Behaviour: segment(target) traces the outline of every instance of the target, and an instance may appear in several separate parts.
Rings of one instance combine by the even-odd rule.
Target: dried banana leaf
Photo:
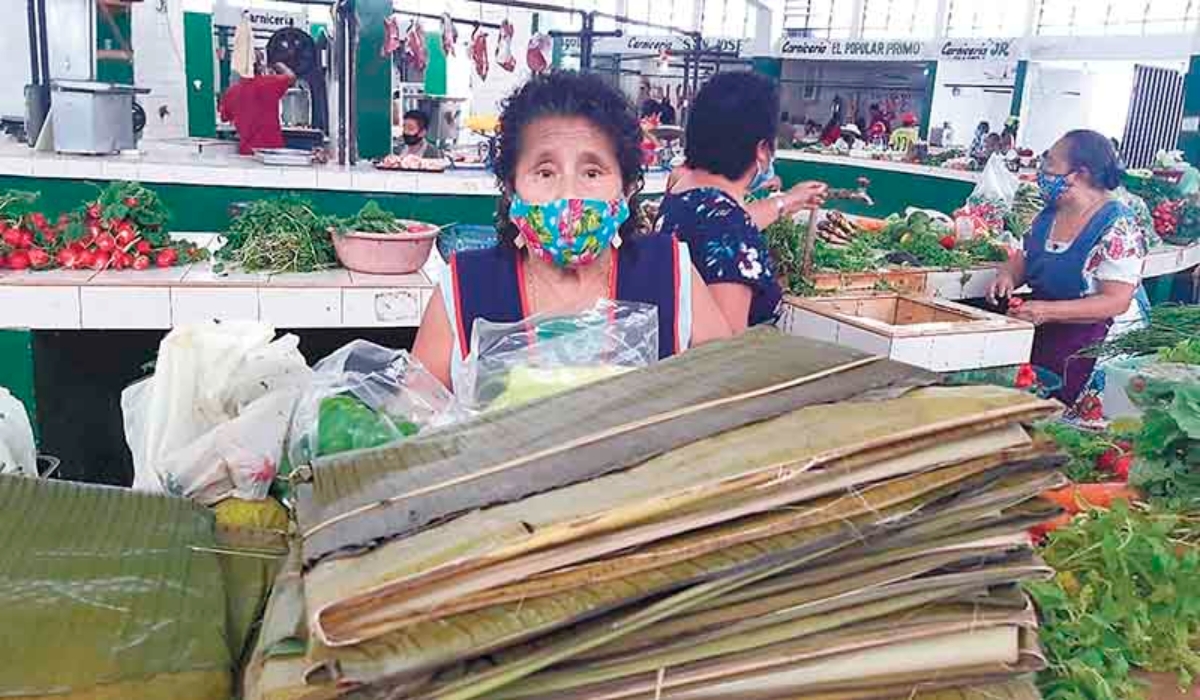
[[[231,658],[226,642],[225,590],[215,551],[214,519],[209,512],[190,501],[114,488],[0,475],[0,628],[7,631],[0,671],[0,693],[7,696],[179,698],[227,700],[231,693]]]
[[[314,611],[313,626],[329,644],[354,643],[369,634],[354,624],[373,616],[401,620],[406,611],[429,610],[443,601],[661,537],[832,492],[877,479],[937,466],[1028,442],[1014,425],[970,438],[976,420],[980,428],[994,425],[1000,415],[1034,418],[1052,409],[1052,405],[1012,391],[982,388],[950,393],[932,389],[881,404],[881,410],[864,417],[860,405],[817,406],[676,450],[631,470],[465,517],[394,542],[356,559],[323,561],[308,576],[309,607]],[[488,570],[480,567],[529,551],[640,522],[641,528],[625,527],[606,539],[593,537],[583,546],[558,549],[556,556],[530,557]],[[946,441],[946,431],[969,435],[960,441]],[[870,457],[889,458],[869,467],[863,463]],[[739,510],[736,491],[749,489]],[[856,461],[853,449],[865,450]]]
[[[803,406],[898,393],[936,380],[932,374],[890,361],[876,361],[858,352],[760,329],[730,341],[705,346],[642,371],[627,373],[550,399],[474,419],[460,426],[394,446],[336,456],[313,465],[313,484],[300,487],[298,512],[307,564],[347,549],[356,552],[457,514],[518,499],[629,467],[653,456],[709,436],[780,415]]]

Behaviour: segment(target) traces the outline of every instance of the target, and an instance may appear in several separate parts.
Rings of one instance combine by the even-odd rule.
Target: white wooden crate
[[[787,333],[851,347],[938,372],[946,372],[1023,364],[1029,361],[1035,328],[1029,323],[940,299],[888,293],[786,298],[778,326]]]

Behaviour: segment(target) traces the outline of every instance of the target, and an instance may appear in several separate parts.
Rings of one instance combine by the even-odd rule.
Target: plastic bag
[[[1008,169],[1002,156],[994,153],[989,159],[983,171],[979,182],[958,214],[978,217],[985,221],[989,229],[995,234],[1004,230],[1006,217],[1010,214],[1020,183],[1019,179]]]
[[[37,477],[37,452],[31,424],[24,405],[4,387],[0,387],[0,474],[12,474],[33,477]]]
[[[231,496],[251,501],[265,498],[279,466],[292,410],[312,374],[298,348],[298,339],[290,334],[273,341],[275,328],[256,322],[216,322],[175,328],[161,343],[154,375],[125,389],[121,399],[127,441],[134,460],[134,489],[185,496],[209,505]]]
[[[1126,390],[1127,396],[1134,405],[1142,409],[1153,408],[1168,408],[1176,399],[1176,393],[1182,389],[1191,394],[1200,388],[1200,366],[1157,361],[1153,361],[1139,367],[1129,380]]]
[[[495,323],[480,319],[475,321],[472,334],[473,352],[466,365],[466,376],[456,382],[461,400],[474,410],[491,410],[520,404],[631,370],[651,365],[658,360],[658,309],[651,305],[603,300],[593,308],[575,315],[538,315],[517,323]]]
[[[312,380],[295,408],[288,440],[288,456],[291,467],[310,463],[316,458],[353,450],[381,446],[416,434],[428,428],[447,425],[464,417],[452,394],[408,352],[386,348],[364,340],[354,340],[314,365]]]

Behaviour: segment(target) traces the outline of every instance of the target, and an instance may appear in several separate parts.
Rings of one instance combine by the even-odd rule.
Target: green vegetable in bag
[[[419,433],[419,427],[410,421],[393,419],[385,414],[376,412],[358,398],[347,393],[323,399],[319,407],[317,436],[317,456],[325,456],[353,450],[377,447]]]

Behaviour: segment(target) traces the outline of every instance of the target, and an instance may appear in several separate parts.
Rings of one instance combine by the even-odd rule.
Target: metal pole
[[[38,44],[39,58],[41,66],[41,76],[43,80],[43,84],[48,87],[51,81],[50,64],[48,53],[48,45],[46,21],[47,14],[45,0],[36,0],[38,17]]]
[[[584,13],[582,20],[582,29],[580,35],[580,68],[581,72],[587,72],[591,70],[592,65],[592,61],[594,22],[594,13]]]
[[[42,84],[38,49],[38,44],[37,27],[38,23],[36,13],[35,0],[27,0],[27,16],[29,40],[29,49],[31,69],[31,84],[35,86]]]
[[[347,94],[349,117],[349,165],[356,165],[358,161],[357,124],[358,111],[357,104],[357,65],[358,21],[355,0],[347,0],[348,9],[347,56]]]

